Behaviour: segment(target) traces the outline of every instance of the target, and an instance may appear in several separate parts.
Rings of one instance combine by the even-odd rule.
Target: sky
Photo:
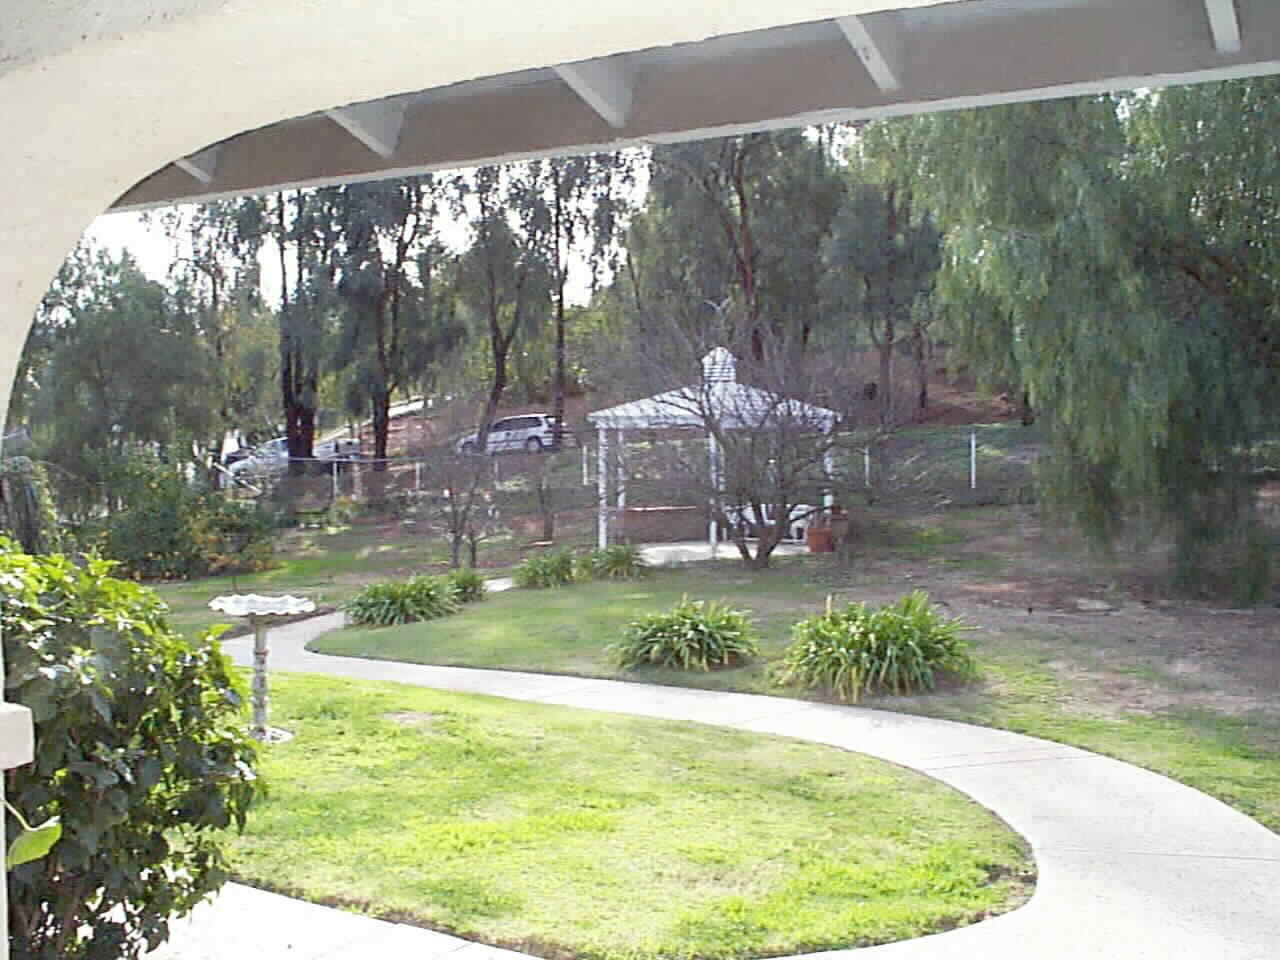
[[[117,255],[126,248],[131,252],[144,274],[158,281],[165,280],[175,259],[183,254],[165,234],[157,215],[149,225],[141,213],[112,213],[102,215],[95,219],[83,236],[97,246],[105,247]],[[263,295],[266,302],[279,304],[281,283],[279,264],[275,246],[267,242],[263,247],[260,260]],[[567,294],[569,303],[586,304],[590,296],[590,272],[586,263],[579,258],[570,267]],[[441,224],[441,236],[447,246],[460,251],[469,240],[469,232],[465,221],[455,221]],[[641,164],[641,172],[637,179],[633,202],[639,204],[648,188],[647,173]],[[178,205],[178,209],[189,209],[193,204]]]
[[[162,226],[154,220],[149,225],[139,213],[115,213],[98,216],[82,236],[96,246],[105,247],[117,256],[125,249],[129,250],[145,275],[159,281],[165,280],[175,259],[183,254],[165,234]],[[259,258],[264,299],[269,303],[280,303],[281,284],[279,264],[275,246],[269,243],[264,245]],[[571,265],[567,299],[572,303],[585,304],[589,298],[589,273],[584,262]],[[457,250],[467,242],[466,226],[455,222],[442,230],[446,244]]]
[[[98,216],[85,231],[82,238],[94,245],[107,248],[116,256],[127,248],[144,274],[158,281],[166,281],[173,261],[188,251],[180,250],[166,235],[156,216],[148,224],[140,213],[112,213]],[[259,257],[264,299],[270,303],[278,303],[280,299],[280,274],[278,262],[274,256],[274,247],[264,247]],[[191,205],[180,205],[180,210]]]
[[[85,232],[84,238],[100,246],[105,246],[118,255],[123,248],[128,248],[138,261],[145,274],[159,280],[166,275],[174,253],[172,246],[157,224],[149,228],[143,223],[141,215],[130,213],[116,213],[97,217]]]

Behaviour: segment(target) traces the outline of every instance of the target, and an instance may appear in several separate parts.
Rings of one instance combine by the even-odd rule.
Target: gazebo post
[[[598,504],[598,548],[602,550],[608,546],[608,433],[605,425],[601,424],[597,426],[597,482]]]
[[[624,429],[618,428],[615,436],[617,447],[615,455],[617,476],[616,481],[616,501],[620,517],[627,504],[625,446]],[[620,518],[620,523],[625,523]]]
[[[824,432],[827,436],[827,446],[824,452],[823,460],[825,485],[823,499],[823,506],[829,518],[834,503],[834,494],[832,488],[832,479],[834,472],[834,455],[831,445],[831,435],[834,431],[834,422]]]

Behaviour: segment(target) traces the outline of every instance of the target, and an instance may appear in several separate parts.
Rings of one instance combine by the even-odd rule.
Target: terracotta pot
[[[810,553],[817,553],[834,552],[834,538],[832,530],[828,528],[809,526],[806,531],[806,542]]]

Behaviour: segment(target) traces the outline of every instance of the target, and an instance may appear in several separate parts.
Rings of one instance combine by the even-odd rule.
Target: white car
[[[234,461],[228,468],[232,476],[269,474],[284,471],[288,463],[287,437],[279,437],[268,441],[254,448],[246,457]]]
[[[537,413],[506,417],[495,420],[488,434],[485,453],[516,452],[538,453],[553,446],[556,420],[551,414]],[[472,433],[460,439],[455,445],[455,450],[461,454],[479,454],[478,433]],[[562,430],[562,441],[567,444],[575,440],[573,433],[567,427]]]
[[[246,457],[233,461],[227,469],[233,476],[248,475],[267,475],[285,472],[289,462],[287,437],[277,437],[254,448]],[[338,458],[353,459],[359,456],[359,440],[340,437],[315,444],[313,453],[316,460],[328,460]]]

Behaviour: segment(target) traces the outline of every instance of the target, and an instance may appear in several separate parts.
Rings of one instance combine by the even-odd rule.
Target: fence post
[[[864,484],[867,488],[871,488],[871,460],[869,447],[864,447]]]
[[[970,486],[971,490],[976,490],[976,431],[971,431],[970,442]]]
[[[590,486],[589,467],[589,460],[588,447],[585,443],[580,445],[582,465],[582,482],[584,486]]]
[[[421,461],[416,459],[414,464],[415,480],[415,491],[421,491]]]

